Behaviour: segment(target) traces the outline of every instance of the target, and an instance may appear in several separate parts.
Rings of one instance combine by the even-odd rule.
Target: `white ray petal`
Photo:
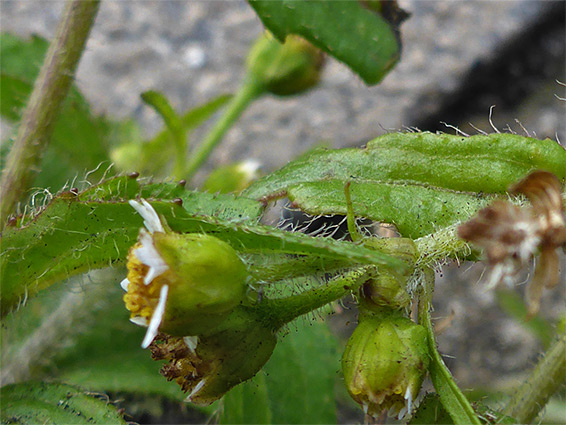
[[[148,326],[148,322],[147,318],[140,316],[134,316],[136,317],[131,317],[129,320],[133,323],[139,326],[147,327]]]
[[[199,391],[200,391],[205,384],[206,380],[206,378],[203,378],[194,388],[184,401],[192,401],[192,397]]]
[[[158,304],[155,309],[151,318],[146,334],[142,343],[142,348],[147,348],[151,343],[156,336],[164,315],[167,300],[168,290],[168,285],[163,285],[160,291],[160,295]]]
[[[404,397],[407,401],[407,412],[410,413],[412,409],[412,395],[410,386],[408,386]]]
[[[144,220],[144,226],[148,229],[150,233],[157,232],[164,232],[164,229],[158,215],[152,206],[145,199],[141,199],[141,204],[134,200],[130,200],[129,203],[142,217]]]
[[[198,344],[198,336],[187,336],[183,338],[184,341],[186,346],[194,353]]]
[[[252,176],[255,175],[261,166],[261,164],[259,161],[252,159],[243,162],[239,164],[239,169],[243,172],[247,174]]]
[[[407,413],[407,408],[406,406],[404,407],[399,411],[398,420],[400,420],[404,418]]]
[[[120,285],[123,290],[127,292],[130,281],[126,278],[121,281]]]
[[[134,251],[134,255],[138,258],[141,263],[149,267],[149,270],[144,279],[145,286],[151,283],[153,279],[168,270],[168,266],[154,247],[152,237],[143,229],[141,229],[139,239],[142,246]]]

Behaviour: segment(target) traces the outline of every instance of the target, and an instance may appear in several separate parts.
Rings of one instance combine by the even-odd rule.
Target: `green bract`
[[[223,320],[233,308],[243,302],[246,293],[248,273],[247,268],[230,245],[212,236],[199,234],[155,233],[154,238],[155,247],[171,270],[170,291],[161,330],[169,334],[182,336],[199,334],[215,326]]]

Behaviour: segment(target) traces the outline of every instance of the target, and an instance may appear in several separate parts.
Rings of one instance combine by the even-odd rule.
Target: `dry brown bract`
[[[535,315],[539,310],[543,288],[551,288],[557,285],[560,275],[557,248],[566,247],[566,221],[562,202],[560,181],[551,173],[544,171],[535,171],[508,189],[511,194],[524,194],[531,203],[531,207],[519,207],[507,201],[495,201],[489,206],[479,211],[475,217],[458,228],[458,235],[463,239],[471,242],[484,249],[489,265],[488,286],[493,287],[501,283],[512,284],[519,270],[539,251],[540,257],[536,266],[533,278],[529,283],[526,290],[526,297],[529,317]]]

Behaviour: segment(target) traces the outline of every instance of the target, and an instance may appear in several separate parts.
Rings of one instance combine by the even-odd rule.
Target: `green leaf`
[[[279,424],[326,423],[336,423],[336,411],[334,389],[336,377],[336,372],[339,367],[340,357],[337,341],[328,329],[325,323],[301,321],[291,325],[287,335],[284,335],[278,344],[271,358],[264,368],[265,377],[261,371],[254,379],[240,385],[227,394],[224,399],[224,412],[220,423],[275,423]]]
[[[391,133],[368,142],[366,149],[319,149],[301,157],[275,172],[259,180],[242,192],[244,196],[267,201],[288,195],[295,206],[311,214],[346,214],[345,182],[350,182],[354,212],[358,216],[395,224],[402,235],[415,238],[428,234],[437,229],[467,219],[493,198],[489,194],[504,193],[509,185],[519,180],[535,169],[542,169],[552,172],[562,179],[566,178],[566,150],[555,142],[507,134],[465,137],[426,133]]]
[[[115,280],[110,288],[105,284],[105,307],[97,310],[88,318],[89,324],[73,341],[72,345],[55,356],[52,367],[47,376],[56,376],[58,380],[81,386],[93,391],[118,392],[164,396],[181,402],[186,396],[175,382],[169,382],[158,372],[163,363],[152,360],[150,351],[142,349],[141,345],[146,329],[132,324],[129,320],[129,313],[125,308],[122,298],[123,292]],[[98,290],[98,297],[103,291]]]
[[[95,116],[91,111],[88,103],[76,88],[72,88],[64,104],[55,126],[51,142],[43,159],[40,172],[33,183],[36,187],[49,187],[53,190],[57,190],[74,178],[99,167],[99,173],[90,177],[99,178],[110,163],[107,152],[110,146],[120,140],[131,136],[134,124],[130,121],[114,122],[102,116]],[[0,83],[0,112],[3,117],[14,122],[18,120],[30,94],[48,45],[46,40],[36,37],[26,41],[5,33],[0,36],[0,67],[2,71]],[[106,166],[98,167],[105,162]]]
[[[77,195],[67,192],[51,201],[47,208],[22,227],[9,227],[4,231],[1,241],[0,271],[2,295],[1,306],[4,315],[26,295],[31,295],[57,281],[91,269],[104,267],[125,261],[128,249],[135,243],[139,229],[144,221],[124,199],[114,199],[109,201],[93,200],[84,200],[84,194]],[[262,254],[274,253],[281,254],[315,255],[332,259],[348,261],[350,265],[373,264],[404,269],[402,261],[377,251],[350,243],[324,238],[317,238],[298,233],[289,233],[267,226],[241,222],[258,219],[239,212],[237,203],[231,203],[229,195],[223,195],[224,205],[216,204],[220,214],[235,216],[237,221],[211,216],[197,216],[190,210],[199,193],[194,191],[192,202],[184,202],[182,208],[176,201],[162,200],[152,202],[153,207],[164,217],[173,231],[188,233],[208,233],[227,242],[240,252]],[[203,205],[214,206],[215,198],[205,193]]]
[[[62,384],[50,384],[38,382],[28,382],[1,387],[2,405],[1,418],[3,423],[39,424],[126,424],[119,414],[116,408],[107,401],[89,395],[78,388]]]
[[[555,334],[555,331],[550,323],[543,318],[539,316],[528,318],[527,308],[522,298],[514,291],[503,289],[498,289],[496,292],[497,302],[501,309],[514,319],[526,329],[532,333],[542,344],[545,348],[549,347]]]
[[[450,416],[441,403],[438,394],[432,393],[426,395],[424,399],[420,404],[408,423],[408,425],[418,425],[441,424],[449,425],[454,424]]]
[[[353,208],[356,215],[377,221],[394,224],[401,235],[412,238],[418,238],[455,223],[469,219],[481,208],[487,205],[492,198],[488,196],[480,196],[462,192],[457,192],[414,184],[402,183],[360,182],[352,181],[350,188]],[[328,180],[311,183],[304,183],[288,189],[287,195],[296,207],[312,215],[335,214],[347,215],[343,181]]]
[[[33,35],[27,40],[23,40],[19,37],[8,33],[0,33],[0,68],[4,74],[16,76],[24,80],[33,81],[36,77],[42,64],[43,57],[49,45],[48,41],[38,36]]]
[[[395,64],[400,56],[400,47],[393,30],[384,18],[364,7],[361,1],[323,1],[263,0],[248,0],[266,27],[282,42],[288,34],[298,34],[330,55],[346,64],[368,84],[377,84]]]

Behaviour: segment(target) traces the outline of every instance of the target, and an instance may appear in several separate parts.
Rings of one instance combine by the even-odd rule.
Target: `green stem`
[[[458,387],[455,381],[437,349],[432,322],[430,314],[432,294],[434,285],[434,272],[430,269],[424,270],[424,277],[425,281],[423,295],[420,305],[419,318],[420,323],[425,326],[428,336],[428,344],[430,353],[432,357],[429,369],[431,375],[431,379],[442,404],[450,415],[455,425],[465,425],[470,424],[481,425],[481,422],[477,416],[468,400]]]
[[[193,177],[196,172],[209,156],[214,148],[219,144],[222,138],[232,125],[240,116],[251,102],[260,96],[264,91],[264,87],[253,79],[249,78],[230,101],[225,112],[219,120],[209,132],[203,141],[192,154],[186,167],[184,175],[187,180]]]
[[[560,335],[555,341],[544,357],[538,363],[527,379],[518,390],[513,392],[511,399],[502,413],[513,418],[519,423],[530,423],[535,419],[539,412],[546,404],[550,398],[566,380],[566,335]]]
[[[74,74],[99,7],[100,0],[68,0],[54,39],[49,48],[21,121],[15,141],[6,161],[6,166],[2,175],[0,191],[0,228],[4,227],[8,216],[12,213],[25,192],[29,188],[38,169],[41,158],[51,136],[58,113],[73,81]]]
[[[351,293],[357,289],[373,275],[374,271],[374,267],[366,266],[349,272],[341,276],[336,277],[327,283],[310,290],[286,298],[267,300],[258,305],[258,310],[262,310],[260,313],[274,329],[278,329],[288,323],[300,316],[315,310],[327,304],[343,297]]]
[[[355,215],[352,202],[351,197],[350,189],[351,181],[347,181],[344,187],[344,192],[346,200],[347,214],[347,225],[350,236],[353,242],[361,241],[363,237],[359,232],[357,228],[356,223]]]

